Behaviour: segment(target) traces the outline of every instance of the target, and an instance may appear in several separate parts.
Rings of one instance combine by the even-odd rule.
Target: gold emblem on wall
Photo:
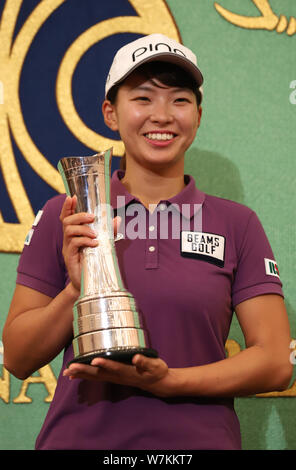
[[[27,129],[23,116],[19,95],[19,90],[22,68],[28,52],[39,30],[48,19],[66,0],[44,0],[39,3],[29,16],[14,39],[13,35],[23,0],[6,0],[2,13],[0,30],[0,165],[8,194],[18,219],[19,223],[9,223],[5,222],[0,211],[0,251],[18,253],[22,251],[25,238],[28,231],[34,220],[34,214],[15,160],[10,134],[11,133],[23,157],[36,173],[54,189],[58,192],[64,192],[62,181],[58,172],[45,157],[33,141]],[[82,57],[93,45],[107,37],[120,33],[127,33],[148,34],[160,32],[176,40],[180,40],[180,36],[173,18],[164,0],[128,0],[139,16],[124,16],[111,18],[96,24],[85,31],[73,42],[63,57],[59,68],[56,85],[56,94],[57,106],[65,124],[77,139],[95,151],[102,150],[110,146],[114,146],[114,153],[119,156],[123,154],[123,143],[115,140],[108,139],[90,129],[81,119],[74,105],[72,94],[72,78],[77,65]]]
[[[2,366],[2,376],[0,376],[0,398],[5,404],[16,403],[28,404],[32,403],[32,398],[27,394],[29,385],[34,384],[43,384],[48,394],[44,399],[44,403],[50,403],[53,398],[57,382],[57,380],[49,364],[38,370],[39,376],[31,376],[20,383],[20,390],[17,397],[12,398],[11,396],[10,373]],[[253,395],[257,398],[272,398],[289,397],[291,398],[296,396],[296,381],[295,379],[287,390],[279,392],[272,392]],[[232,339],[228,339],[225,346],[228,357],[233,357],[241,351],[241,347],[239,343]],[[296,362],[296,340],[292,340],[290,347],[291,349],[291,355],[290,360],[294,365]]]
[[[281,33],[285,31],[287,35],[291,36],[296,33],[296,20],[294,17],[290,17],[289,22],[285,15],[277,16],[273,11],[268,0],[252,0],[262,15],[257,17],[252,17],[236,14],[231,12],[215,2],[214,5],[219,14],[228,21],[233,24],[240,27],[250,29],[263,29],[271,31],[275,29],[277,33]]]

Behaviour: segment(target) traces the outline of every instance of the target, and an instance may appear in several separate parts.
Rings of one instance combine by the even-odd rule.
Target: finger
[[[96,238],[92,239],[88,237],[78,236],[80,237],[75,237],[71,238],[67,244],[66,249],[68,254],[74,254],[78,252],[81,248],[88,247],[93,248],[99,245],[99,243],[97,239]]]
[[[135,373],[136,369],[133,365],[120,362],[113,360],[102,358],[95,358],[90,364],[94,366],[98,366],[101,371],[102,376],[107,380],[117,383],[121,383],[130,384],[130,381],[135,379]]]
[[[71,206],[71,198],[67,197],[61,212],[60,218],[63,222],[64,226],[89,224],[95,221],[95,215],[87,212],[73,213]],[[113,225],[114,235],[116,236],[122,220],[121,216],[116,216],[113,220]]]
[[[93,222],[95,218],[94,214],[92,214],[85,212],[79,212],[81,213],[76,213],[67,215],[62,221],[64,225],[65,226],[72,225],[76,225],[89,224]]]
[[[93,361],[92,361],[91,365],[88,365],[76,363],[71,364],[69,368],[64,370],[63,375],[69,378],[69,380],[80,379],[90,380],[105,381],[116,383],[125,383],[129,379],[128,375],[118,373],[116,365],[117,364],[120,369],[121,364],[120,363],[111,364],[116,361],[107,361],[104,368],[102,367],[94,366]],[[104,363],[104,361],[101,362]]]
[[[82,236],[94,239],[95,237],[96,239],[97,235],[95,231],[91,229],[88,225],[66,225],[64,231],[64,236],[67,240],[75,236],[76,237],[82,237]]]
[[[92,360],[91,365],[94,366],[98,366],[103,369],[110,372],[115,373],[121,373],[124,371],[128,371],[130,367],[128,364],[125,364],[114,360],[106,359],[101,357],[97,357]]]
[[[63,371],[63,376],[68,377],[71,379],[80,378],[89,378],[87,379],[95,378],[98,376],[99,368],[95,368],[89,365],[85,364],[76,363],[72,363],[69,367]]]
[[[67,196],[61,211],[61,220],[66,217],[75,213],[76,208],[77,204],[77,196],[75,195],[73,196]]]

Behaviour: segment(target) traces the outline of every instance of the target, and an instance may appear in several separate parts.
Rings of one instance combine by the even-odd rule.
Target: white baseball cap
[[[118,50],[113,61],[106,81],[105,90],[105,97],[111,88],[122,81],[139,66],[147,62],[157,61],[161,61],[173,63],[181,67],[189,73],[195,80],[202,96],[203,92],[202,89],[203,77],[201,72],[197,65],[197,59],[195,54],[188,48],[172,39],[160,34],[152,34],[140,38],[134,41],[129,43]]]

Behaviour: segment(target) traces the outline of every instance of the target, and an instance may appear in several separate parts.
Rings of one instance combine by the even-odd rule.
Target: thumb
[[[133,357],[132,361],[133,365],[135,365],[138,372],[146,372],[151,371],[151,370],[153,367],[151,363],[151,359],[143,355],[137,354]]]
[[[114,237],[116,237],[121,223],[122,219],[120,216],[116,216],[113,220]]]

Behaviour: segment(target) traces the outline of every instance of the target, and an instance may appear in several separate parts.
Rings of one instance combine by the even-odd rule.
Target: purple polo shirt
[[[151,345],[167,363],[169,367],[187,367],[205,364],[224,359],[226,342],[234,308],[238,303],[255,296],[269,293],[283,295],[273,254],[263,229],[255,213],[241,204],[205,194],[197,189],[193,177],[185,177],[186,186],[176,197],[158,203],[157,218],[151,219],[151,214],[127,191],[120,181],[123,172],[117,171],[112,176],[112,206],[124,218],[120,231],[124,236],[115,243],[122,278],[127,290],[133,294],[142,313],[150,336]],[[164,399],[131,387],[81,380],[69,381],[61,372],[53,399],[36,443],[36,449],[164,449],[240,449],[241,444],[239,424],[231,398],[183,397]],[[17,282],[53,297],[63,290],[68,280],[62,254],[62,229],[59,216],[65,196],[61,194],[48,201],[28,243],[24,248],[19,264]],[[72,344],[65,347],[62,371],[73,355]]]

